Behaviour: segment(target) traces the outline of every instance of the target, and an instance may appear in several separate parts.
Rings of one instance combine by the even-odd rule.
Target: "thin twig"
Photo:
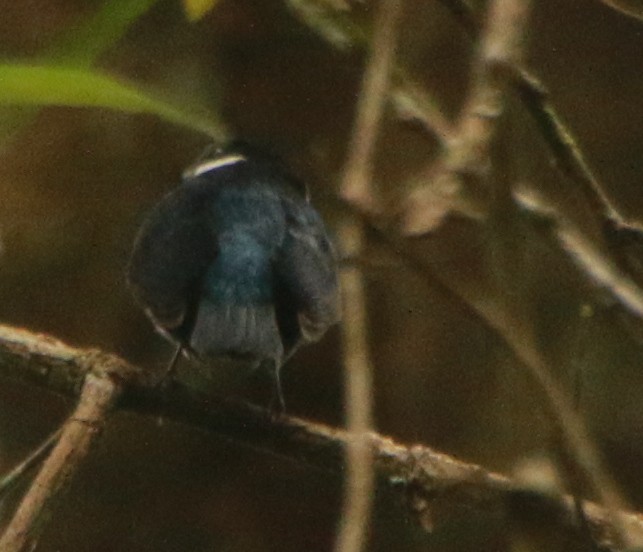
[[[449,142],[454,132],[453,124],[443,112],[437,101],[433,98],[421,87],[412,81],[412,79],[401,70],[396,70],[394,82],[390,92],[390,100],[398,118],[403,121],[411,121],[419,123],[430,136],[434,136],[443,147]]]
[[[465,104],[460,126],[447,151],[445,165],[455,179],[479,186],[491,165],[490,152],[491,142],[504,107],[506,92],[514,84],[507,74],[519,74],[519,68],[525,55],[524,45],[531,4],[529,0],[496,0],[490,4],[488,19],[480,42],[480,52],[472,72],[475,80],[470,96]],[[552,372],[536,344],[530,322],[526,318],[524,304],[517,308],[512,300],[501,300],[508,322],[503,329],[503,335],[510,335],[518,329],[522,339],[512,341],[521,345],[522,360],[542,387],[550,404],[551,417],[562,436],[564,447],[572,452],[575,462],[582,464],[582,471],[591,481],[613,517],[622,542],[628,541],[626,531],[618,522],[616,511],[624,506],[616,485],[606,470],[581,418],[577,415],[568,396],[552,376]],[[503,219],[513,210],[510,182],[496,173],[494,180],[495,186],[494,205],[491,212]],[[521,276],[508,273],[498,288],[504,290]],[[571,471],[567,461],[563,466],[568,475]],[[583,166],[581,156],[577,153],[578,165]],[[577,477],[571,477],[572,487]],[[502,269],[508,270],[506,262]],[[411,207],[416,197],[411,198]],[[505,297],[501,290],[498,296]]]
[[[546,90],[537,77],[524,67],[506,64],[498,69],[511,72],[511,84],[521,101],[536,123],[559,169],[570,178],[570,182],[575,185],[591,206],[595,215],[601,220],[612,219],[622,226],[641,230],[640,225],[623,214],[611,201],[605,192],[603,186],[591,171],[570,129],[565,126],[562,119],[549,99]],[[467,2],[459,0],[440,0],[467,32],[472,41],[477,34],[473,7]],[[625,6],[636,6],[635,11],[641,13],[640,1],[636,0],[600,0],[618,10],[617,4],[626,12]]]
[[[572,134],[566,126],[550,101],[546,90],[536,77],[516,63],[498,63],[496,71],[503,73],[536,124],[552,155],[557,167],[567,180],[584,198],[597,220],[609,224],[617,230],[623,228],[641,234],[641,225],[620,212],[605,193],[602,185],[592,172]],[[539,204],[531,201],[522,205],[553,220],[556,225],[556,234],[560,242],[573,259],[596,283],[610,291],[626,309],[643,318],[643,291],[628,271],[601,241],[573,222],[574,218],[565,215],[556,202],[542,195]],[[471,17],[459,17],[459,21],[468,29]],[[435,220],[435,215],[427,207],[426,220]],[[450,0],[441,0],[448,4]],[[456,17],[460,12],[454,11]]]
[[[462,178],[479,175],[488,163],[488,148],[494,128],[493,123],[502,107],[502,86],[510,84],[522,92],[525,103],[533,108],[536,101],[527,102],[525,95],[535,89],[534,82],[527,90],[521,87],[527,80],[520,70],[510,70],[519,66],[522,55],[520,46],[525,29],[528,2],[517,0],[497,0],[492,5],[487,28],[482,39],[480,66],[477,83],[468,102],[458,138],[449,150],[446,165],[449,170]],[[617,513],[626,504],[617,486],[607,470],[582,420],[573,409],[571,400],[552,376],[551,370],[540,353],[524,316],[506,303],[504,307],[504,320],[497,316],[487,321],[497,324],[501,320],[500,331],[542,387],[551,407],[551,417],[560,430],[575,460],[612,516],[621,543],[633,544]],[[603,256],[596,255],[596,249],[587,235],[571,225],[565,224],[559,230],[559,236],[581,260],[598,258],[602,263],[584,262],[591,269],[590,274],[598,275],[630,308],[643,295],[636,285],[622,275],[616,266]],[[602,209],[601,216],[605,216],[608,203],[599,193],[600,189],[571,139],[565,139],[562,126],[551,115],[542,95],[537,95],[540,104],[531,113],[536,116],[550,115],[542,121],[550,139],[564,155],[556,156],[564,161],[563,168],[580,183],[584,192],[595,203],[595,210]],[[422,223],[422,205],[415,214],[415,224]],[[507,79],[507,73],[514,75],[514,81]],[[414,195],[410,204],[418,198]]]
[[[362,32],[353,23],[350,18],[346,16],[345,11],[341,6],[337,6],[324,0],[284,0],[289,8],[296,14],[299,19],[335,48],[344,51],[353,47],[356,42],[366,41],[366,39]]]
[[[563,124],[562,119],[552,104],[538,99],[545,97],[544,90],[538,79],[528,69],[520,68],[512,85],[538,125],[557,163],[572,176],[571,182],[577,186],[594,207],[595,214],[601,218],[608,215],[627,228],[639,228],[637,222],[632,221],[610,202],[601,184],[592,173],[582,156],[571,131]],[[322,0],[285,0],[289,8],[306,24],[310,24],[305,15],[306,10],[315,10],[323,14],[325,32],[314,25],[310,27],[335,48],[339,47],[336,41],[330,40],[329,35],[340,34],[342,38],[341,45],[344,50],[353,47],[366,47],[368,43],[367,34],[354,24],[346,13],[338,11]],[[409,97],[413,100],[411,111],[419,117],[423,113],[428,116],[422,121],[426,129],[434,133],[438,140],[443,141],[448,127],[440,116],[435,124],[432,118],[438,104],[425,89],[420,96],[405,71],[396,68],[395,81],[390,93],[395,104],[401,103],[399,110],[403,119],[409,115],[405,103]],[[463,28],[471,40],[475,39],[480,27],[472,3],[465,0],[439,0]],[[475,217],[478,210],[472,207],[469,214]],[[425,105],[415,104],[424,98],[429,103]],[[529,98],[537,99],[530,103]]]
[[[55,444],[60,439],[61,433],[61,429],[55,431],[43,442],[24,460],[3,477],[0,481],[0,500],[4,497],[21,482],[31,469],[38,465],[49,453]]]
[[[497,68],[504,72],[525,108],[535,122],[550,151],[558,169],[572,182],[591,207],[598,218],[605,219],[613,217],[620,218],[590,168],[572,134],[564,125],[560,116],[556,111],[543,84],[525,69],[517,65],[510,65],[506,64]]]
[[[610,201],[590,169],[575,141],[564,126],[550,101],[546,91],[539,81],[517,66],[504,66],[500,68],[511,80],[524,105],[538,126],[552,154],[558,168],[569,183],[573,183],[599,221],[607,222],[617,230],[624,228],[642,235],[640,225],[634,221],[626,220]],[[582,228],[563,212],[556,203],[543,197],[541,202],[527,202],[525,206],[553,220],[557,227],[557,236],[565,249],[596,283],[606,288],[630,311],[643,318],[643,291],[626,269],[602,242]],[[611,244],[616,248],[621,244],[617,243]]]

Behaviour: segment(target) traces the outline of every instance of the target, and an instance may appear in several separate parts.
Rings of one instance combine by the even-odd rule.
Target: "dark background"
[[[16,130],[5,129],[0,146],[0,321],[51,334],[74,345],[99,347],[154,370],[166,363],[172,351],[135,306],[123,280],[132,239],[146,211],[179,180],[181,170],[197,156],[207,139],[154,118],[93,109],[47,108]],[[340,478],[179,425],[119,413],[113,417],[104,435],[42,539],[37,551],[329,551],[341,502]],[[178,1],[160,0],[96,64],[100,68],[176,100],[210,105],[237,135],[271,148],[313,187],[313,197],[332,227],[339,214],[332,198],[344,160],[363,64],[360,51],[334,51],[276,0],[223,0],[201,22],[189,24]],[[388,259],[368,269],[377,430],[407,443],[419,442],[508,474],[526,461],[543,455],[551,446],[550,431],[541,412],[542,395],[496,332],[400,263]],[[628,216],[643,220],[643,25],[591,0],[542,0],[535,3],[529,38],[528,65],[541,77],[608,194]],[[582,373],[584,414],[613,472],[636,507],[643,508],[643,367],[637,320],[624,323],[610,302],[597,299],[587,278],[558,248],[534,249],[532,262],[524,265],[542,346],[563,380]],[[440,100],[446,115],[454,115],[465,96],[472,44],[439,2],[408,0],[401,32],[400,62]],[[323,342],[300,352],[285,370],[284,383],[289,413],[334,424],[342,423],[342,379],[338,329],[331,330]],[[35,0],[28,2],[0,2],[0,55],[7,60],[29,60],[95,10],[93,2]],[[0,469],[7,470],[62,421],[72,404],[40,391],[4,380],[0,388]],[[497,536],[479,519],[456,522],[427,537],[405,517],[404,507],[381,493],[370,550],[499,550]],[[387,118],[377,152],[376,183],[392,203],[437,145],[414,127]],[[451,220],[437,232],[413,244],[445,276],[476,283],[490,235],[464,220]],[[512,153],[530,168],[533,185],[555,190],[559,187],[542,144],[514,141]],[[231,391],[263,402],[269,394],[264,382],[251,380]],[[580,307],[592,303],[594,315],[581,321]],[[356,9],[364,22],[372,15],[367,2]],[[479,298],[489,295],[480,277]]]

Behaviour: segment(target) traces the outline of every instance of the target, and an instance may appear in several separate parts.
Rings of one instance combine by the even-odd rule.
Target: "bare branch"
[[[643,22],[643,3],[639,0],[601,0],[602,3],[623,14]]]
[[[373,425],[373,397],[372,372],[368,342],[366,289],[361,270],[356,265],[345,267],[340,276],[344,322],[342,326],[348,431],[351,436],[347,450],[347,478],[344,502],[336,548],[340,552],[361,552],[366,544],[374,494],[374,478],[372,452],[367,439]],[[371,51],[364,74],[357,112],[340,191],[343,198],[363,210],[376,211],[376,204],[372,189],[373,159],[393,66],[398,26],[402,13],[402,0],[382,0],[376,15]],[[350,213],[342,222],[339,235],[344,254],[357,259],[361,255],[365,239],[362,219]]]
[[[351,438],[348,432],[288,416],[275,422],[267,411],[247,404],[202,395],[180,386],[165,394],[153,387],[141,371],[110,355],[68,347],[48,337],[0,325],[0,376],[33,383],[73,398],[89,373],[94,381],[98,374],[118,374],[123,377],[124,393],[116,406],[155,418],[161,416],[224,436],[251,447],[276,454],[335,473],[343,472],[343,452]],[[506,527],[525,522],[525,506],[535,505],[533,524],[541,522],[544,513],[581,540],[584,536],[575,519],[573,500],[568,497],[543,496],[537,492],[518,488],[507,478],[476,465],[463,462],[424,446],[404,446],[386,437],[370,432],[369,440],[378,479],[405,498],[410,515],[428,532],[457,519],[466,519],[494,512]],[[586,501],[585,506],[593,535],[602,546],[615,551],[613,538],[614,530],[604,510]],[[621,512],[620,516],[629,534],[643,537],[643,515]]]
[[[356,266],[342,268],[340,279],[342,294],[342,330],[347,427],[351,437],[347,451],[347,473],[345,485],[345,495],[336,547],[337,552],[358,552],[364,548],[370,524],[374,487],[372,453],[368,440],[368,432],[372,430],[373,421],[372,406],[373,401],[372,376],[367,330],[368,323],[365,284],[360,268]],[[339,234],[343,250],[358,254],[362,252],[364,236],[361,222],[352,217],[343,221]]]
[[[364,41],[365,37],[349,18],[344,16],[347,8],[343,2],[330,2],[326,0],[286,0],[287,4],[299,18],[303,22],[334,47],[340,50],[347,50],[353,47],[355,43]]]
[[[525,23],[520,18],[526,5],[508,1],[493,3],[500,11],[489,19],[490,28],[501,21],[513,21],[515,26],[496,25],[497,32],[486,30],[482,48],[483,74],[492,85],[507,84],[513,87],[525,104],[529,93],[537,100],[527,104],[553,155],[571,182],[587,197],[597,219],[604,222],[607,214],[624,225],[623,219],[608,202],[601,187],[584,162],[571,136],[549,104],[542,101],[544,97],[531,76],[522,69],[517,71],[518,79],[506,76],[506,70],[519,65],[521,40]],[[429,230],[439,224],[447,212],[453,209],[474,219],[486,215],[485,197],[476,197],[477,186],[469,196],[463,193],[461,184],[462,176],[478,178],[487,156],[485,150],[494,127],[492,121],[498,114],[495,103],[498,97],[492,88],[473,89],[472,98],[465,111],[474,116],[468,121],[461,122],[459,130],[465,127],[464,137],[474,138],[468,143],[460,144],[452,167],[448,156],[446,165],[425,175],[434,193],[420,205],[411,205],[417,212],[416,223]],[[483,317],[515,351],[546,391],[553,410],[562,405],[562,410],[555,413],[572,449],[584,472],[589,475],[606,502],[613,508],[621,501],[611,479],[605,471],[593,444],[588,440],[583,421],[569,407],[570,403],[552,378],[522,321],[515,319],[515,313],[504,311],[497,312],[485,311]],[[626,307],[637,313],[640,291],[636,285],[611,257],[609,252],[601,249],[594,236],[588,236],[583,229],[565,221],[564,216],[555,209],[548,209],[545,214],[553,217],[557,225],[557,235],[567,252],[598,282],[612,291]],[[457,9],[450,11],[471,31],[472,11],[466,2],[457,2]],[[465,297],[464,302],[475,308],[475,299]],[[454,4],[451,0],[442,0],[450,10]],[[544,198],[551,208],[555,200]],[[497,56],[499,43],[501,52],[510,54]],[[480,110],[478,106],[489,107],[488,111]],[[476,148],[482,145],[482,153]]]
[[[514,88],[539,128],[555,160],[557,167],[566,178],[581,193],[597,219],[610,225],[617,231],[624,228],[637,233],[641,236],[640,227],[636,222],[625,220],[605,195],[588,166],[572,136],[568,133],[554,109],[543,86],[533,77],[518,67],[506,65],[501,69],[512,81]],[[518,199],[524,206],[553,220],[556,225],[557,235],[564,248],[595,282],[608,290],[630,311],[643,318],[643,291],[606,245],[583,229],[554,202],[543,197],[536,201],[522,197],[516,191]],[[620,243],[611,244],[618,248]]]
[[[85,378],[78,405],[73,414],[64,425],[60,438],[24,497],[9,525],[0,539],[0,549],[4,552],[22,552],[33,550],[44,527],[44,521],[50,514],[55,503],[68,488],[73,476],[89,452],[90,448],[104,424],[108,413],[122,390],[122,383],[109,376],[91,373]]]
[[[372,161],[389,86],[393,66],[398,24],[401,18],[402,0],[383,0],[377,12],[370,55],[365,71],[357,109],[356,119],[349,147],[349,156],[345,168],[340,193],[347,202],[363,210],[373,210],[375,201],[372,192],[371,185],[373,166]]]
[[[599,221],[606,221],[617,229],[641,231],[641,223],[624,215],[610,200],[584,159],[573,136],[549,100],[541,83],[527,69],[507,64],[499,64],[497,69],[509,74],[512,87],[536,123],[558,167],[568,180],[585,199]],[[523,202],[524,206],[550,218],[561,227],[558,235],[565,249],[595,281],[612,292],[627,309],[639,315],[643,314],[643,294],[625,267],[620,266],[594,237],[588,236],[583,229],[570,226],[552,198],[541,197],[538,205],[531,202]],[[439,225],[448,211],[453,210],[477,221],[486,215],[484,200],[471,190],[463,194],[459,183],[444,172],[435,168],[422,177],[421,182],[431,181],[431,186],[418,193],[417,201],[423,205],[412,206],[422,224],[429,230]],[[397,70],[395,84],[391,92],[394,105],[402,118],[415,117],[442,142],[451,135],[450,128],[427,93],[417,94],[417,90],[401,72]],[[473,9],[465,0],[440,0],[473,39],[478,26]],[[365,44],[363,36],[354,27],[344,36],[352,46]],[[326,5],[326,23],[335,28],[351,28],[349,24],[332,17]],[[321,6],[325,3],[320,0],[311,0],[308,4]],[[291,5],[296,13],[298,8]]]

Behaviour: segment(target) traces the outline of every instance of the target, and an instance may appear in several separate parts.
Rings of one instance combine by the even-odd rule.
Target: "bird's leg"
[[[273,375],[274,381],[273,394],[271,399],[269,408],[273,419],[278,419],[285,414],[285,401],[281,382],[280,369],[282,364],[273,359]]]
[[[160,387],[166,387],[173,379],[176,372],[176,368],[177,366],[183,350],[183,344],[179,343],[176,348],[168,365],[163,372],[161,377],[159,380],[157,385]]]

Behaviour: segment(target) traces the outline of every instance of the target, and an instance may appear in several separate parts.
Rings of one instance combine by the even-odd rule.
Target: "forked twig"
[[[85,380],[78,404],[73,414],[63,426],[60,438],[27,492],[0,540],[0,549],[4,552],[23,552],[34,549],[44,524],[43,519],[49,515],[55,503],[67,489],[75,473],[87,455],[91,446],[105,422],[107,414],[115,402],[122,389],[121,385],[108,376],[101,377],[90,373]]]

